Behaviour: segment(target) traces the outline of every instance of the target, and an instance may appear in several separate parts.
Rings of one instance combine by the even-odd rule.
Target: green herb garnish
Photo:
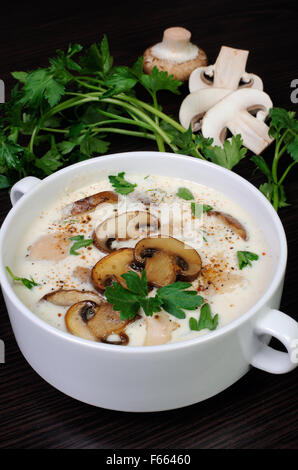
[[[200,218],[203,213],[210,211],[214,208],[213,207],[209,205],[192,202],[191,205],[191,211],[193,215],[197,218]]]
[[[158,289],[157,292],[157,296],[162,302],[162,308],[168,312],[176,317],[181,319],[185,318],[185,312],[181,309],[193,310],[202,304],[203,298],[194,290],[185,290],[192,286],[190,283],[184,282],[176,282]]]
[[[180,187],[177,192],[177,196],[185,200],[190,200],[194,199],[194,197],[190,190],[186,189],[188,188]]]
[[[83,247],[86,247],[92,244],[93,243],[93,239],[84,239],[84,235],[80,235],[71,237],[70,236],[70,240],[76,242],[71,246],[70,250],[70,254],[75,255],[79,255],[80,253],[76,252],[78,251],[75,251]]]
[[[287,111],[282,108],[272,108],[269,113],[271,120],[269,129],[269,133],[275,140],[275,149],[272,164],[270,167],[261,155],[254,155],[251,159],[259,170],[266,176],[267,181],[260,186],[261,191],[273,205],[276,211],[282,207],[288,206],[284,186],[284,182],[292,167],[294,167],[298,161],[298,121],[295,117],[295,112]],[[290,161],[282,171],[282,175],[278,175],[278,165],[281,157],[287,154],[291,157]]]
[[[156,293],[155,297],[148,297],[148,290],[146,272],[142,271],[140,278],[134,271],[130,271],[122,275],[127,285],[127,289],[115,282],[110,286],[105,289],[105,295],[108,302],[112,304],[114,309],[120,311],[120,318],[124,320],[134,318],[141,307],[147,316],[151,316],[155,313],[163,309],[177,318],[185,318],[185,314],[182,309],[194,310],[203,303],[203,298],[195,291],[185,290],[192,286],[190,283],[180,282],[176,282],[167,286],[158,289]]]
[[[200,316],[198,320],[197,320],[193,317],[190,318],[189,322],[189,326],[191,330],[196,331],[200,331],[204,329],[214,330],[217,328],[218,324],[218,314],[214,315],[214,317],[212,317],[211,309],[209,304],[207,303],[206,303],[201,307],[200,312]]]
[[[241,270],[247,266],[252,266],[252,265],[251,261],[255,261],[259,259],[259,257],[257,254],[247,251],[237,251],[237,255],[239,268]]]
[[[109,176],[110,183],[111,183],[116,192],[122,194],[122,195],[126,195],[134,191],[134,189],[137,185],[138,184],[133,184],[129,182],[124,179],[125,172],[121,172],[116,176]]]
[[[19,282],[23,283],[23,285],[29,289],[31,289],[35,286],[39,286],[38,285],[34,280],[33,278],[29,279],[20,277],[14,275],[8,266],[6,266],[6,269],[7,271],[15,282],[19,281]]]
[[[206,147],[205,152],[206,155],[212,162],[231,170],[241,160],[246,156],[247,150],[245,147],[242,147],[242,139],[240,135],[237,135],[232,137],[231,141],[227,140],[224,142],[223,147],[215,146]]]

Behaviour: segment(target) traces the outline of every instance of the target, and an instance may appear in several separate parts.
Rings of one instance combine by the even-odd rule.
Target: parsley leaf
[[[35,71],[31,72],[26,76],[23,89],[23,96],[20,102],[24,105],[29,105],[33,107],[39,106],[44,97],[48,102],[51,107],[57,104],[60,100],[65,91],[65,87],[54,78],[54,74],[47,69],[38,69]]]
[[[200,331],[204,329],[214,330],[217,328],[218,324],[218,314],[216,314],[213,318],[212,315],[210,305],[206,303],[201,307],[200,311],[200,315],[199,320],[197,320],[193,317],[190,318],[189,323],[190,329],[194,331]]]
[[[259,257],[257,254],[247,251],[237,251],[237,255],[239,268],[241,270],[247,266],[252,266],[252,265],[251,261],[255,261],[259,259]]]
[[[108,76],[105,81],[105,85],[113,89],[113,94],[118,94],[121,92],[128,91],[134,87],[137,83],[137,79],[132,73],[128,67],[124,66],[120,66],[113,69]],[[107,97],[107,94],[105,94],[104,97]],[[108,95],[111,96],[111,93]]]
[[[0,189],[4,189],[9,187],[10,186],[10,182],[8,178],[6,176],[2,175],[0,175]]]
[[[200,218],[202,214],[211,210],[213,210],[213,207],[209,205],[192,202],[191,205],[191,211],[193,215],[197,218]]]
[[[95,154],[101,154],[105,153],[108,149],[110,144],[108,142],[93,136],[86,135],[83,139],[80,144],[80,151],[85,155],[89,157]]]
[[[123,195],[126,195],[134,191],[134,188],[137,187],[137,184],[133,184],[129,182],[124,179],[125,172],[121,172],[116,176],[110,175],[109,178],[110,182],[117,193],[119,193]]]
[[[237,135],[232,137],[231,141],[227,140],[224,142],[223,147],[215,146],[211,146],[205,149],[205,153],[208,158],[214,163],[218,164],[226,168],[231,170],[237,163],[246,156],[247,149],[244,147],[242,147],[242,139],[240,135]]]
[[[151,316],[162,309],[179,318],[185,318],[185,314],[182,309],[194,310],[203,303],[203,298],[194,291],[184,290],[191,286],[191,283],[177,282],[158,289],[155,297],[148,297],[148,292],[146,272],[143,270],[141,276],[132,271],[127,272],[121,276],[125,279],[127,285],[127,289],[115,282],[110,286],[105,289],[105,295],[108,302],[112,304],[115,310],[120,310],[120,319],[134,318],[141,307],[147,316]]]
[[[185,318],[185,314],[182,309],[194,310],[203,303],[203,298],[197,294],[197,291],[184,290],[190,288],[192,284],[185,282],[176,282],[158,289],[157,292],[157,296],[162,302],[162,308],[168,312],[176,317],[181,319]]]
[[[190,190],[186,189],[188,188],[180,187],[177,192],[177,196],[185,200],[190,200],[194,199],[194,197]]]
[[[33,278],[29,279],[20,277],[14,275],[8,266],[6,266],[6,269],[8,273],[9,273],[13,280],[13,281],[17,282],[18,281],[23,283],[23,285],[29,289],[31,289],[35,286],[39,286],[38,285],[34,280]]]
[[[289,111],[282,108],[275,107],[269,110],[269,115],[271,119],[269,131],[269,134],[273,137],[278,140],[280,136],[281,131],[290,129],[295,132],[298,132],[298,123],[295,117],[295,112]]]
[[[21,160],[23,152],[23,148],[19,145],[9,140],[5,140],[3,135],[0,134],[0,166],[2,171],[5,170],[15,169],[17,170],[21,168]]]
[[[75,251],[83,247],[86,247],[92,244],[93,243],[93,239],[84,239],[84,235],[80,235],[71,237],[70,236],[70,240],[76,242],[71,246],[70,250],[70,254],[75,255],[79,255],[80,253],[76,252],[78,251]]]
[[[269,181],[272,177],[271,170],[263,157],[259,155],[253,155],[255,156],[251,157],[251,161],[253,161],[259,170],[268,177]]]
[[[298,134],[291,143],[287,146],[287,150],[288,152],[291,156],[295,162],[298,162]]]
[[[127,272],[129,273],[125,273],[121,276],[126,282],[127,288],[134,293],[138,295],[146,297],[148,294],[148,290],[146,274],[145,270],[141,272],[141,277],[136,273],[132,271]]]
[[[169,90],[175,94],[179,94],[179,87],[183,83],[176,79],[175,79],[173,75],[169,75],[167,72],[158,70],[156,66],[154,66],[151,74],[141,74],[140,81],[146,89],[154,94],[158,91],[163,90]],[[134,70],[136,70],[136,64]]]
[[[105,291],[105,295],[108,302],[112,304],[114,309],[120,312],[120,316],[121,320],[132,319],[136,316],[140,308],[140,300],[137,294],[135,294],[114,281],[111,286],[106,287]]]

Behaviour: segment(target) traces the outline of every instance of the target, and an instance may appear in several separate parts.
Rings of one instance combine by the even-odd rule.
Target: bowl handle
[[[270,311],[257,322],[254,331],[261,346],[250,362],[252,366],[271,373],[278,374],[289,372],[298,366],[298,324],[294,319],[283,313],[275,309]],[[280,352],[261,342],[261,335],[269,335],[279,340],[286,348],[288,352]]]
[[[11,188],[10,197],[12,205],[14,206],[23,195],[32,190],[35,186],[41,182],[41,180],[35,177],[31,176],[23,178],[19,181]]]

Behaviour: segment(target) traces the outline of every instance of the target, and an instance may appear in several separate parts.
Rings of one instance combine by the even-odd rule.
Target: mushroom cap
[[[164,237],[160,236],[158,237],[146,238],[139,241],[136,246],[134,252],[136,261],[143,264],[147,258],[153,258],[152,263],[157,252],[163,252],[170,256],[174,261],[176,268],[176,273],[178,274],[179,278],[188,281],[192,281],[199,275],[202,266],[201,257],[194,248],[172,237]],[[147,261],[146,266],[147,268]]]
[[[66,289],[60,289],[49,293],[43,296],[41,300],[45,300],[53,304],[61,306],[68,306],[84,301],[89,301],[94,302],[99,305],[104,299],[94,292],[90,291],[80,291],[76,289],[64,290]]]
[[[212,72],[213,66],[209,66],[205,67],[199,67],[193,70],[189,78],[189,91],[192,93],[199,90],[213,87],[213,80],[210,75]],[[252,73],[245,73],[242,78],[246,80],[240,83],[238,88],[252,88],[257,89],[263,91],[263,82],[261,78],[257,75]],[[208,75],[211,77],[208,79]]]
[[[269,128],[264,122],[265,119],[273,105],[270,96],[260,90],[246,88],[239,89],[228,95],[212,107],[205,115],[202,122],[202,133],[205,138],[213,138],[214,145],[222,146],[226,136],[226,130],[229,129],[233,135],[241,134],[243,145],[255,153],[260,154],[273,140],[268,133]],[[251,114],[252,110],[256,111],[256,117]]]
[[[231,93],[231,90],[222,88],[218,88],[208,87],[210,88],[201,89],[189,94],[183,101],[180,108],[179,115],[179,119],[182,126],[188,129],[191,123],[193,131],[197,131],[201,127],[196,123],[203,117],[205,113],[219,101],[227,95]]]
[[[207,57],[205,52],[197,46],[190,42],[191,34],[188,30],[182,27],[172,27],[165,29],[162,42],[146,49],[143,56],[143,66],[144,72],[150,74],[155,66],[161,71],[166,71],[169,75],[173,75],[177,79],[181,81],[187,81],[191,72],[196,68],[207,64]]]
[[[129,322],[129,320],[122,321],[118,312],[114,310],[111,304],[104,302],[99,305],[90,301],[81,301],[71,306],[68,310],[65,317],[65,321],[68,331],[74,335],[87,339],[95,341],[101,341],[108,342],[107,339],[110,334],[120,334],[120,337]],[[118,344],[124,344],[123,340],[120,340]]]
[[[130,270],[131,270],[131,265],[134,260],[134,250],[131,248],[123,248],[118,250],[107,255],[100,260],[96,263],[92,270],[91,276],[92,282],[95,287],[101,291],[104,291],[107,286],[111,284],[112,281],[116,281],[126,288],[126,281],[120,276]]]
[[[146,211],[137,211],[131,211],[120,214],[121,215],[115,214],[98,225],[94,231],[93,238],[95,246],[101,251],[109,253],[115,251],[110,245],[115,240],[119,241],[139,238],[141,236],[147,236],[151,233],[156,231],[159,227],[159,219]]]
[[[193,70],[199,67],[206,65],[208,61],[206,53],[199,47],[197,56],[193,59],[186,61],[182,63],[176,63],[169,60],[157,58],[152,51],[152,47],[150,47],[145,50],[143,57],[143,68],[145,73],[150,74],[155,66],[159,69],[158,70],[167,72],[169,75],[173,75],[175,79],[183,82],[188,80],[190,75]]]
[[[73,216],[91,211],[95,209],[99,204],[106,203],[118,203],[118,196],[115,192],[111,191],[103,191],[98,193],[97,193],[79,200],[73,202],[64,207],[63,212],[64,216]]]

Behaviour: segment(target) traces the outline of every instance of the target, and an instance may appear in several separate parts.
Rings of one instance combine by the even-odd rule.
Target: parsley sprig
[[[200,315],[198,320],[197,320],[193,317],[190,318],[189,323],[190,329],[194,331],[200,331],[204,329],[214,330],[217,328],[218,324],[218,314],[214,315],[214,317],[212,317],[211,309],[209,303],[204,303],[206,304],[203,304],[200,310]]]
[[[237,251],[238,265],[240,270],[241,270],[247,266],[252,266],[252,265],[251,261],[255,261],[259,259],[259,256],[256,254],[252,252],[248,251]]]
[[[70,250],[70,254],[73,255],[78,255],[81,254],[77,252],[77,250],[83,247],[86,247],[92,244],[93,243],[93,239],[84,239],[84,235],[78,235],[76,236],[70,237],[70,240],[75,242],[71,246]]]
[[[271,166],[266,162],[263,156],[255,155],[251,159],[259,170],[266,176],[267,182],[263,183],[259,188],[262,192],[273,205],[276,211],[282,207],[288,206],[284,184],[285,180],[291,169],[295,166],[298,161],[298,121],[295,117],[295,112],[287,111],[282,108],[272,108],[269,113],[270,121],[269,133],[275,140],[274,154]],[[280,159],[287,154],[290,158],[287,165],[279,175],[278,170]]]
[[[177,318],[185,319],[185,314],[184,309],[190,310],[194,310],[203,303],[203,299],[196,291],[188,290],[191,284],[184,282],[177,282],[158,289],[154,297],[149,297],[148,292],[147,279],[145,270],[143,270],[140,277],[137,273],[130,271],[121,276],[126,282],[127,288],[125,288],[118,283],[113,282],[112,286],[108,286],[105,290],[105,295],[108,302],[112,304],[114,309],[120,311],[120,318],[124,320],[134,318],[141,308],[147,316],[151,316],[155,313],[163,309]]]
[[[7,271],[15,282],[20,282],[27,288],[31,290],[34,287],[39,285],[34,281],[34,280],[32,277],[29,279],[21,277],[19,277],[13,274],[11,270],[7,265],[6,268]]]
[[[191,204],[191,211],[195,218],[200,218],[203,213],[211,211],[213,208],[212,206],[205,204],[201,204],[193,202]]]
[[[137,187],[137,184],[133,184],[125,180],[124,176],[126,172],[122,172],[115,176],[111,175],[109,176],[109,180],[113,187],[115,191],[116,192],[122,194],[122,195],[126,195],[134,191],[135,187]]]

